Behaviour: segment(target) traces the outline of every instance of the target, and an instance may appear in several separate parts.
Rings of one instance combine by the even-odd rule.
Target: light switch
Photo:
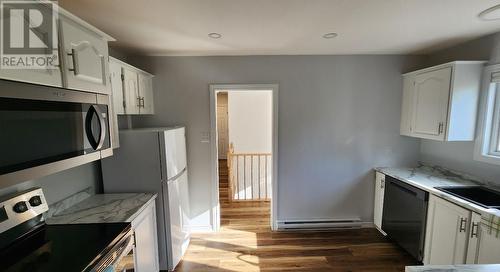
[[[201,143],[210,143],[210,132],[202,132],[201,135]]]

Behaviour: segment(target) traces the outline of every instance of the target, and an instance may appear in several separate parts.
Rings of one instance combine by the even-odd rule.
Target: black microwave
[[[77,91],[54,87],[4,80],[0,80],[0,188],[16,183],[37,178],[106,157],[112,155],[111,130],[109,111],[110,107],[110,99],[108,95]]]

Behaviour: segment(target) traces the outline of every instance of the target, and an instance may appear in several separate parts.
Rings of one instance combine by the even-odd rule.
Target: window
[[[475,159],[481,161],[497,164],[500,164],[500,65],[488,66],[485,71],[485,88],[481,102],[479,124],[479,134],[477,138],[476,145]]]

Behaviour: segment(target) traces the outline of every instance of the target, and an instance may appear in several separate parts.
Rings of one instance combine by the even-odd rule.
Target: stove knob
[[[42,201],[40,196],[34,196],[29,199],[30,206],[34,207],[38,206],[42,204]]]
[[[27,203],[25,201],[21,201],[17,203],[13,206],[13,210],[17,213],[22,213],[27,211],[28,209]]]

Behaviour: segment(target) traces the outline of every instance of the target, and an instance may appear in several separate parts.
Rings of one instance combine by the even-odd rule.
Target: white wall
[[[235,153],[272,153],[272,91],[230,91],[228,94],[228,114],[229,142],[234,144]]]
[[[211,194],[210,144],[202,142],[202,134],[210,131],[209,85],[227,83],[238,84],[279,83],[279,139],[278,200],[277,219],[308,219],[360,217],[363,221],[372,221],[373,215],[374,173],[372,169],[376,166],[407,166],[416,164],[420,145],[418,140],[399,135],[402,81],[401,73],[421,67],[422,58],[397,56],[260,56],[216,57],[129,57],[131,63],[154,73],[155,116],[133,117],[133,125],[138,127],[183,124],[187,129],[187,140],[191,212],[196,224],[210,226],[210,210],[213,206]]]
[[[492,182],[500,183],[500,166],[477,161],[473,160],[474,142],[441,142],[429,140],[422,140],[421,144],[421,148],[419,156],[422,161],[443,166],[452,169],[474,175]],[[450,48],[436,52],[429,56],[428,61],[428,65],[438,64],[456,60],[489,60],[490,64],[500,63],[500,33],[478,39]]]
[[[229,136],[229,142],[234,144],[234,153],[272,153],[273,103],[272,99],[273,95],[272,90],[247,91],[239,90],[237,91],[229,91],[228,96]],[[272,156],[268,157],[262,156],[246,156],[246,158],[238,158],[238,164],[233,157],[233,169],[240,168],[232,172],[240,175],[235,180],[237,183],[235,194],[235,198],[240,199],[250,199],[271,198],[272,194]]]

